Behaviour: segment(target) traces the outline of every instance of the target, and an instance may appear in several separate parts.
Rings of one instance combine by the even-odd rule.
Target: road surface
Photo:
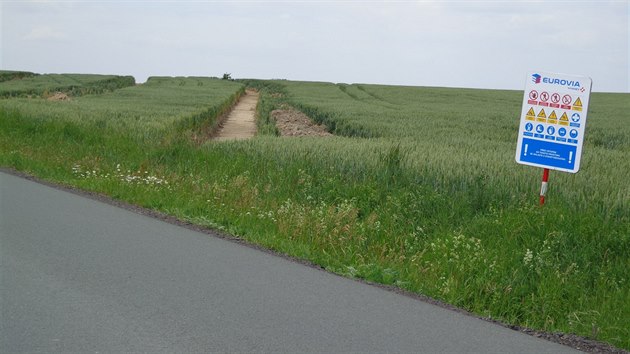
[[[0,280],[1,322],[0,353],[38,352],[387,352],[572,353],[573,349],[543,340],[383,289],[340,277],[226,240],[190,230],[110,205],[0,172]]]

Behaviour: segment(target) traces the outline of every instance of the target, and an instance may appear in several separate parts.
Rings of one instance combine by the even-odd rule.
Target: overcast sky
[[[1,31],[0,68],[6,70],[23,70],[41,73],[93,73],[133,75],[138,82],[144,82],[149,75],[219,76],[230,72],[234,78],[278,78],[294,80],[511,89],[524,89],[526,73],[529,69],[589,76],[593,79],[593,91],[630,92],[629,45],[629,0],[605,1],[336,1],[0,1]]]

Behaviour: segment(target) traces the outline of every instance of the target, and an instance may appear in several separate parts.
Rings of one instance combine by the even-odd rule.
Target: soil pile
[[[47,98],[48,101],[69,101],[70,99],[70,97],[66,94],[62,92],[57,92]]]
[[[332,135],[324,125],[317,125],[307,116],[301,112],[291,108],[273,110],[271,113],[271,117],[276,121],[276,125],[282,136],[291,136],[295,137],[300,136],[316,136],[323,137]]]

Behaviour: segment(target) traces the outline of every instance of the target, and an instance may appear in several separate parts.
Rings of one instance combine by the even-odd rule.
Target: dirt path
[[[252,137],[256,134],[255,111],[259,96],[259,93],[253,90],[247,90],[233,109],[226,118],[214,139],[215,141],[236,140],[247,139]]]
[[[222,123],[217,133],[213,139],[215,141],[238,140],[251,138],[256,134],[255,111],[259,96],[259,92],[248,89]],[[316,124],[308,117],[294,108],[288,106],[284,106],[279,109],[272,111],[271,116],[275,121],[281,136],[285,137],[310,136],[320,136],[318,137],[333,136],[327,130],[325,126]]]

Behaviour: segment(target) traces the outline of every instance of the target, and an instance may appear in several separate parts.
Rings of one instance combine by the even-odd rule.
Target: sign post
[[[544,167],[543,172],[542,183],[541,187],[540,196],[540,206],[544,205],[547,187],[549,175],[549,169]]]
[[[575,173],[579,170],[592,82],[588,77],[536,71],[527,73],[526,83],[522,107],[515,158],[517,163],[537,167],[544,168],[540,197],[540,205],[544,204],[549,174],[549,170],[555,170],[564,172]]]

